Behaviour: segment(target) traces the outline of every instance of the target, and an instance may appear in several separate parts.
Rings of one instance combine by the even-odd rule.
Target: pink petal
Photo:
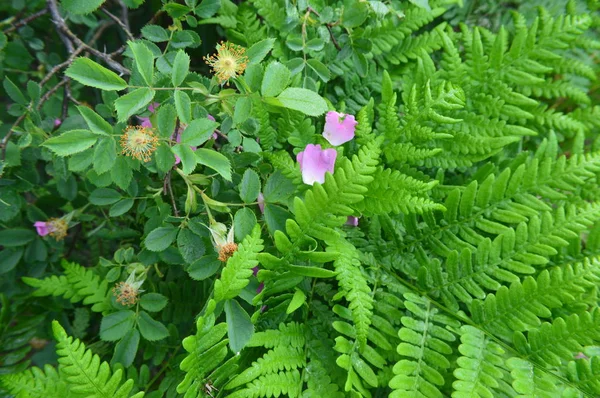
[[[140,125],[143,127],[147,128],[151,128],[153,127],[149,117],[139,117],[137,118],[141,121]]]
[[[58,119],[58,118],[54,120],[54,126],[57,127],[61,125],[62,123],[61,119]]]
[[[148,106],[148,110],[152,113],[155,113],[157,109],[160,105],[161,104],[157,102],[153,102]]]
[[[212,115],[208,114],[207,117],[208,119],[212,121],[216,121],[214,117]]]
[[[179,143],[181,142],[181,136],[184,130],[185,129],[180,127],[176,135],[176,142]],[[181,160],[176,154],[175,156],[175,165],[179,164],[181,161]],[[190,146],[190,148],[194,151],[196,151],[198,147],[194,146]]]
[[[258,287],[256,293],[259,294],[264,288],[264,282],[261,282]]]
[[[259,193],[257,200],[260,211],[264,214],[264,210],[265,206],[264,196],[261,191],[261,193]]]
[[[332,145],[340,145],[353,139],[355,135],[355,128],[358,123],[353,115],[347,115],[333,111],[329,111],[326,116],[326,120],[323,135],[326,140]]]
[[[358,226],[358,217],[350,216],[348,216],[347,221],[345,225],[357,227],[355,226]]]
[[[312,186],[315,182],[324,183],[325,179],[325,173],[328,172],[333,174],[335,162],[338,153],[333,148],[322,150],[320,145],[308,144],[303,152],[301,152],[296,156],[300,166],[303,182]]]
[[[34,223],[34,227],[36,228],[38,235],[43,236],[45,236],[49,234],[50,230],[50,228],[47,222],[38,221]]]

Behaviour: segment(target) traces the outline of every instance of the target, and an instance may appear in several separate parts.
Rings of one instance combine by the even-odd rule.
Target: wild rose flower
[[[68,222],[61,218],[52,218],[45,222],[41,221],[37,221],[33,224],[39,236],[44,236],[48,235],[52,237],[57,241],[63,240],[66,237],[68,228]]]
[[[217,54],[204,57],[205,63],[211,67],[220,84],[224,84],[230,79],[242,74],[246,68],[249,59],[245,54],[246,49],[230,42],[221,42],[217,47]]]
[[[357,217],[352,216],[348,216],[347,221],[345,225],[357,227],[358,225],[359,218]]]
[[[340,145],[353,139],[355,135],[355,128],[358,123],[353,115],[349,115],[333,111],[329,111],[326,116],[326,120],[324,128],[323,136],[330,144],[335,146]]]
[[[137,118],[141,121],[140,126],[148,128],[152,128],[153,126],[150,120],[150,117],[139,117]],[[149,105],[147,109],[152,113],[155,113],[157,109],[160,105],[160,103],[156,102],[154,102]]]
[[[315,182],[324,183],[325,179],[325,173],[328,172],[333,174],[335,162],[337,155],[336,150],[331,148],[329,149],[322,150],[320,145],[307,144],[305,150],[297,154],[297,160],[300,165],[300,169],[302,174],[302,178],[304,183],[312,186]]]
[[[134,269],[130,274],[125,282],[118,282],[112,290],[114,296],[116,296],[116,301],[124,306],[131,306],[138,302],[138,296],[139,292],[143,292],[140,288],[145,280],[145,273],[140,277],[136,277],[136,272]]]
[[[225,262],[237,251],[238,245],[234,241],[234,226],[232,225],[228,233],[227,228],[223,223],[216,222],[211,220],[211,226],[208,228],[211,234],[211,240],[215,249],[219,253],[218,258],[220,261]]]

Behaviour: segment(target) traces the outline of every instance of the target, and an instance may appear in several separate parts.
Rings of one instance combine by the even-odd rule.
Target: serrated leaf
[[[180,143],[191,146],[199,146],[205,143],[212,135],[219,124],[211,120],[206,118],[196,119],[189,124],[182,134]]]
[[[201,164],[211,168],[216,171],[227,181],[231,181],[231,165],[229,159],[223,155],[213,150],[208,149],[204,148],[198,148],[195,153],[197,162]]]
[[[146,311],[155,312],[161,311],[168,303],[168,299],[164,295],[157,293],[145,293],[140,299],[140,304]]]
[[[226,321],[228,329],[228,333],[229,343],[232,351],[237,354],[244,348],[254,333],[254,326],[251,321],[249,316],[235,299],[225,301],[224,309],[226,316]]]
[[[143,36],[147,39],[153,42],[164,42],[169,40],[169,34],[166,29],[160,26],[156,25],[145,25],[141,30]]]
[[[55,137],[53,137],[45,141],[42,146],[46,147],[59,156],[67,156],[81,152],[89,148],[96,143],[98,137],[89,130],[72,130]]]
[[[142,42],[133,42],[128,42],[128,43],[133,55],[137,68],[145,82],[151,87],[153,82],[154,66],[154,56],[151,50]]]
[[[169,336],[169,331],[162,323],[152,319],[148,313],[144,311],[140,311],[138,321],[139,330],[143,338],[149,341],[156,341],[161,340]]]
[[[112,134],[113,130],[111,125],[99,115],[91,109],[85,106],[77,106],[78,110],[86,122],[91,131],[95,134],[108,136]]]
[[[272,97],[276,96],[282,92],[288,85],[291,75],[290,70],[284,65],[278,62],[272,62],[266,68],[262,82],[261,89],[262,96]]]
[[[100,7],[107,0],[62,0],[61,5],[66,11],[77,15],[88,14],[94,11]]]
[[[110,188],[97,188],[90,194],[89,199],[90,203],[101,206],[114,204],[122,198],[121,194],[115,190]]]
[[[260,192],[260,179],[257,173],[251,169],[247,169],[244,173],[242,179],[239,186],[240,196],[242,200],[246,203],[250,203],[255,202]]]
[[[93,165],[94,169],[98,174],[102,174],[110,170],[114,167],[117,156],[116,149],[116,145],[115,140],[111,137],[102,137],[97,144],[94,150],[94,156]]]
[[[271,51],[276,39],[270,38],[258,42],[253,45],[248,49],[247,54],[249,60],[249,64],[257,64],[261,62],[267,55]]]
[[[175,105],[178,116],[183,123],[188,124],[191,122],[191,101],[189,96],[184,91],[179,90],[174,93]]]
[[[65,75],[87,86],[98,88],[111,91],[116,90],[122,90],[127,88],[127,83],[115,73],[93,61],[87,58],[80,57],[73,62],[65,72]]]
[[[171,148],[173,153],[180,158],[182,166],[183,173],[187,175],[193,172],[196,167],[197,159],[194,152],[189,145],[185,145],[177,144]]]
[[[331,75],[329,69],[321,62],[315,59],[308,59],[307,62],[308,66],[316,73],[323,82],[326,82],[330,80]]]
[[[178,229],[172,226],[166,227],[160,227],[155,229],[149,233],[144,242],[147,249],[151,251],[158,252],[162,251],[168,248],[175,239],[178,233]]]
[[[121,363],[125,367],[129,367],[133,362],[135,358],[139,344],[140,336],[139,331],[135,329],[132,329],[116,344],[114,354],[110,364]]]
[[[155,91],[149,88],[143,87],[144,88],[139,88],[119,98],[115,102],[115,108],[117,112],[119,122],[124,122],[131,116],[142,110],[151,102],[155,95]]]
[[[327,104],[321,96],[313,91],[302,88],[286,88],[277,98],[282,106],[291,109],[299,111],[310,116],[320,116],[328,110]]]
[[[100,338],[105,341],[117,341],[123,337],[133,328],[135,316],[135,312],[128,310],[122,310],[103,317],[100,327]]]
[[[130,198],[124,198],[112,205],[110,209],[109,210],[109,216],[112,217],[117,217],[122,215],[129,211],[132,207],[134,203],[134,200]]]
[[[180,86],[183,82],[188,74],[189,70],[190,62],[190,58],[184,51],[180,50],[176,54],[174,61],[172,69],[172,82],[175,88],[176,87]]]

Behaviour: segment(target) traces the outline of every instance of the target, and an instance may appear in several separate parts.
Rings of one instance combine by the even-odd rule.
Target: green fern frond
[[[513,379],[512,385],[515,391],[518,393],[517,397],[532,397],[549,398],[561,396],[559,384],[557,385],[556,380],[546,373],[535,367],[532,363],[520,358],[510,358],[505,362],[511,371],[511,375]]]
[[[390,398],[398,398],[408,396],[416,396],[420,394],[431,397],[443,397],[439,389],[444,383],[444,378],[441,372],[445,372],[450,366],[450,361],[446,358],[453,353],[453,348],[448,344],[456,340],[456,336],[445,327],[448,326],[456,328],[460,325],[458,321],[441,314],[438,309],[433,306],[429,300],[411,293],[406,293],[404,303],[411,316],[402,317],[403,327],[399,330],[398,335],[402,341],[397,348],[398,353],[404,358],[395,364],[393,371],[396,376],[390,381],[389,385],[394,391],[390,394]]]
[[[91,310],[97,312],[102,312],[109,311],[112,307],[110,301],[110,294],[107,281],[103,279],[92,270],[81,266],[75,263],[70,263],[64,260],[61,264],[65,271],[65,274],[60,276],[51,276],[41,280],[28,277],[23,277],[23,281],[30,286],[38,288],[32,295],[39,297],[50,296],[60,296],[68,299],[73,303],[82,301],[86,305],[92,305]]]
[[[144,392],[139,392],[135,394],[131,394],[134,382],[130,379],[122,383],[122,373],[120,369],[111,374],[110,366],[105,362],[100,363],[100,358],[89,350],[77,339],[70,338],[56,320],[52,324],[54,336],[57,341],[57,350],[59,366],[59,372],[65,376],[60,378],[64,380],[69,384],[69,391],[90,398],[124,398],[129,397],[140,398],[144,396]]]
[[[231,258],[227,262],[221,273],[221,277],[215,281],[214,288],[214,296],[216,301],[221,301],[236,297],[249,282],[249,280],[253,273],[252,268],[258,265],[257,254],[264,249],[260,235],[260,226],[256,225],[251,233],[244,240],[239,246],[237,250]]]
[[[298,370],[294,369],[293,371],[274,373],[262,376],[246,386],[246,388],[236,391],[228,395],[229,398],[251,398],[279,396],[286,393],[288,397],[293,398],[299,397],[301,393],[301,377]]]
[[[33,367],[21,373],[13,373],[0,376],[0,386],[12,394],[17,398],[36,398],[59,397],[67,397],[69,392],[69,387],[55,368],[49,365],[45,365],[44,369]]]
[[[569,362],[567,370],[569,379],[570,381],[579,387],[588,394],[597,396],[600,392],[600,357],[593,357],[589,359],[584,358]]]

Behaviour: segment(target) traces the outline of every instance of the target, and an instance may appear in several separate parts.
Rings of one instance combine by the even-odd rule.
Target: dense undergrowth
[[[4,92],[0,131],[0,396],[5,397],[438,397],[600,397],[600,310],[597,305],[600,276],[600,65],[600,4],[594,0],[563,1],[353,0],[333,1],[231,0],[16,0],[0,3],[0,63]]]

